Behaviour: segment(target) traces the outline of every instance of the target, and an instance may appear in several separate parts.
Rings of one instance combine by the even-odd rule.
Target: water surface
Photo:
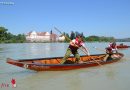
[[[118,51],[124,53],[124,55],[123,59],[118,62],[112,64],[94,67],[81,69],[65,71],[49,71],[37,72],[33,71],[7,64],[5,59],[9,57],[17,60],[18,59],[25,59],[36,58],[51,57],[64,56],[65,53],[68,46],[68,43],[26,43],[22,44],[0,44],[0,86],[1,84],[2,83],[10,83],[11,78],[15,78],[16,80],[17,87],[14,89],[21,90],[70,90],[129,90],[130,88],[130,49],[126,49],[120,50]],[[97,48],[103,49],[109,44],[107,43],[86,43],[86,45],[89,49],[90,50],[90,54],[94,54],[105,53],[102,51],[96,50],[96,49],[92,47],[99,47]],[[2,88],[0,87],[0,89],[10,89],[14,90],[10,87],[6,88]],[[84,54],[80,51],[79,51],[82,56]],[[130,45],[130,43],[123,43],[129,45]]]

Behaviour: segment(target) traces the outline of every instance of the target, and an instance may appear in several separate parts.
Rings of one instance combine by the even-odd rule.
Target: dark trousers
[[[64,64],[66,60],[70,57],[71,54],[73,54],[76,59],[76,63],[77,62],[80,60],[80,56],[78,52],[79,51],[72,52],[70,48],[68,48],[65,55],[62,60],[61,64]]]

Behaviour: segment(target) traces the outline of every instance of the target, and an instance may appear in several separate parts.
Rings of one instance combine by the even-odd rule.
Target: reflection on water
[[[129,51],[130,53],[130,49],[120,50],[118,51],[125,54],[125,57],[120,61],[112,64],[94,67],[67,71],[55,71],[37,72],[17,67],[12,65],[6,64],[6,58],[10,57],[16,59],[36,58],[51,57],[64,56],[65,53],[68,46],[68,43],[26,43],[22,44],[0,44],[0,84],[3,82],[8,82],[13,78],[15,78],[17,83],[17,89],[20,90],[30,90],[28,89],[37,90],[54,90],[52,89],[59,90],[129,90],[130,86],[129,87],[130,79],[130,58],[127,58],[130,56]],[[89,49],[91,54],[93,54],[104,53],[104,52],[94,49],[95,46],[99,48],[103,49],[109,44],[107,43],[86,43],[86,45]],[[130,45],[130,43],[126,43],[124,44]],[[81,55],[85,53],[80,52]]]

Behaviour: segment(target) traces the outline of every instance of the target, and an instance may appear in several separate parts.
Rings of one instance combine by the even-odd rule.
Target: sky
[[[56,27],[63,32],[71,33],[69,32],[74,31],[82,32],[86,36],[94,35],[101,36],[113,37],[118,38],[125,38],[130,37],[130,0],[0,0],[0,26],[2,26],[8,29],[8,31],[14,34],[20,34],[24,33],[25,34],[31,31],[44,32],[52,30],[55,33],[60,34],[53,28]]]

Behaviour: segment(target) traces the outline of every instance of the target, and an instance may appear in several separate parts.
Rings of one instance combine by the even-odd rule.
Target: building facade
[[[26,36],[27,43],[28,42],[56,42],[58,38],[56,34],[51,33],[51,34],[48,32],[40,32],[33,31],[29,32]]]
[[[61,42],[63,42],[65,40],[65,36],[63,35],[62,35],[58,37],[58,41]]]

